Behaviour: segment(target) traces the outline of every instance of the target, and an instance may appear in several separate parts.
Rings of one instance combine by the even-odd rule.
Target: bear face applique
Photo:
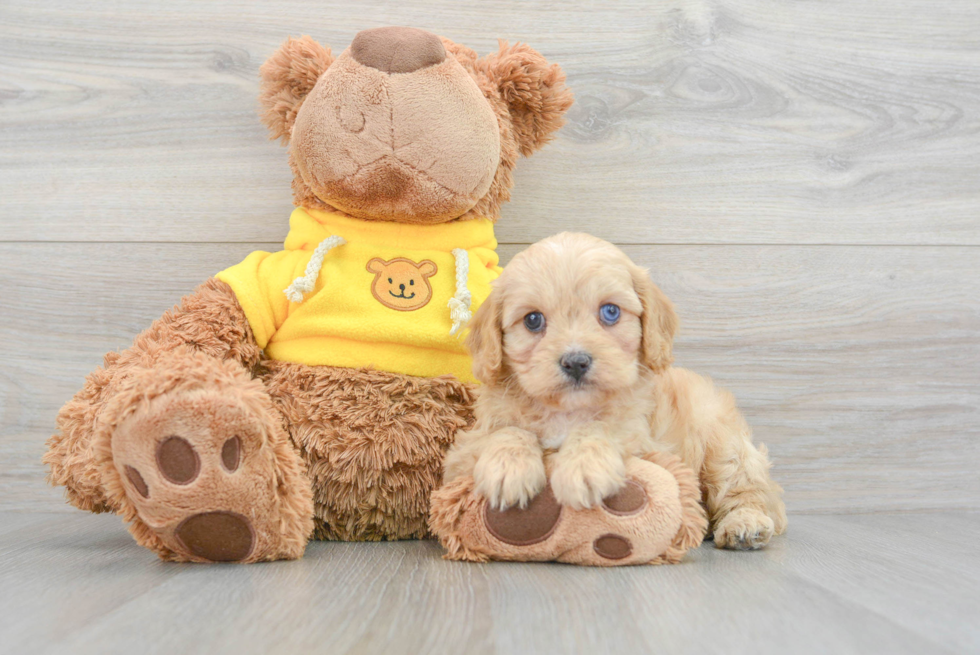
[[[367,270],[375,275],[371,288],[373,296],[382,304],[389,308],[401,311],[411,311],[419,309],[427,304],[432,296],[432,289],[428,278],[436,274],[438,268],[434,262],[427,260],[418,263],[406,258],[396,258],[386,261],[379,258],[374,258],[367,263]]]

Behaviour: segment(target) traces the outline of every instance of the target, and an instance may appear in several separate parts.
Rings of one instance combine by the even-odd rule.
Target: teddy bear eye
[[[600,321],[607,326],[611,326],[617,323],[620,317],[621,313],[620,307],[612,303],[608,303],[601,306],[599,313]]]
[[[411,279],[409,283],[410,285],[414,285],[414,279]]]
[[[532,332],[538,332],[544,328],[545,324],[545,318],[541,312],[530,312],[524,318],[524,324],[527,329]]]
[[[392,282],[392,278],[390,276],[388,279],[389,284],[393,283]]]

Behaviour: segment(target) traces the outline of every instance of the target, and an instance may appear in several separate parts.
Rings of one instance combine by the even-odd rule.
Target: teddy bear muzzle
[[[351,45],[323,72],[298,111],[290,140],[291,158],[303,181],[322,202],[358,218],[425,224],[441,223],[458,218],[471,209],[488,192],[500,162],[500,130],[495,112],[474,79],[436,35],[414,28],[392,27],[359,32]]]

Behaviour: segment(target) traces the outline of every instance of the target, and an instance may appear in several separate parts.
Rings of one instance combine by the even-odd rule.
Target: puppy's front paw
[[[559,503],[575,509],[583,509],[597,505],[605,498],[619,491],[625,484],[625,465],[622,457],[613,450],[594,452],[583,452],[564,457],[559,452],[557,464],[551,475],[552,489]]]
[[[481,455],[474,469],[473,475],[476,493],[486,498],[491,507],[502,510],[514,506],[525,508],[530,500],[536,496],[545,487],[547,480],[542,456],[514,448],[493,448],[486,451]]]
[[[733,511],[725,516],[715,525],[714,532],[715,547],[736,550],[753,550],[762,548],[767,545],[774,533],[774,521],[762,511],[752,508],[741,508]]]

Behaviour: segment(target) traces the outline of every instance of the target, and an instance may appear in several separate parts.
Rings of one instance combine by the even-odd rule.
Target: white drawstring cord
[[[296,278],[284,291],[285,296],[291,301],[297,303],[302,303],[304,299],[304,294],[313,291],[322,266],[325,255],[335,247],[345,244],[346,240],[340,236],[332,235],[322,241],[314,251],[305,271],[305,275]]]
[[[472,298],[467,285],[469,258],[466,250],[457,248],[452,250],[455,261],[455,270],[456,288],[454,297],[448,301],[448,306],[451,312],[452,327],[449,335],[458,335],[467,322],[473,317],[470,310]]]

